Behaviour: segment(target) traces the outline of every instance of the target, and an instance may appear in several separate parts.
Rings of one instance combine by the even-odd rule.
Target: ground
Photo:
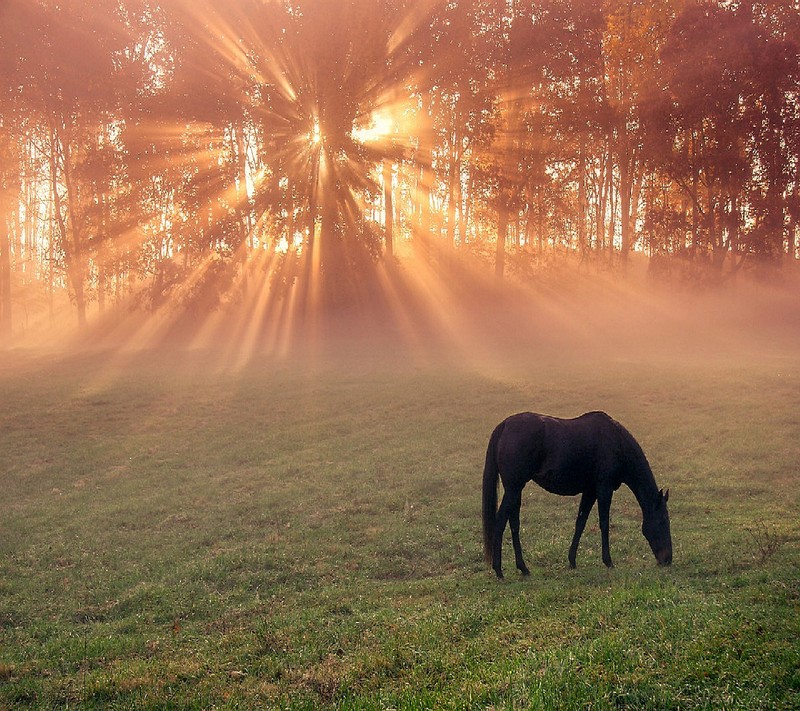
[[[234,365],[221,351],[10,351],[0,354],[0,462],[0,707],[175,708],[796,708],[800,703],[800,570],[797,473],[800,435],[800,354],[790,328],[742,325],[740,311],[735,332],[692,326],[670,315],[637,340],[605,318],[604,340],[595,321],[576,317],[558,335],[530,336],[514,349],[495,339],[479,348],[473,331],[437,351],[349,340],[332,351],[258,354]],[[612,503],[611,547],[616,569],[601,565],[596,511],[584,535],[574,572],[566,558],[578,501],[526,488],[522,511],[522,540],[532,575],[524,579],[510,568],[501,584],[483,562],[480,525],[481,476],[486,443],[494,425],[513,411],[534,410],[565,417],[602,408],[624,424],[643,445],[660,487],[669,488],[675,564],[659,569],[640,531],[641,516],[633,494],[622,488]],[[655,321],[635,313],[633,331]],[[701,323],[721,323],[724,309]]]

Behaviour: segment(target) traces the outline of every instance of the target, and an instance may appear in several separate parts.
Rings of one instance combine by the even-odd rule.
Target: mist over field
[[[415,281],[412,268],[398,267],[393,274],[394,288],[403,288],[403,298],[388,299],[385,294],[369,294],[364,301],[301,319],[287,310],[291,303],[278,302],[268,313],[255,313],[253,304],[240,299],[205,312],[165,308],[155,313],[120,308],[79,331],[68,321],[38,329],[32,327],[5,355],[41,352],[65,356],[80,352],[192,354],[206,353],[208,367],[234,370],[250,364],[334,362],[362,361],[376,365],[437,364],[456,368],[540,361],[587,362],[606,359],[655,362],[742,359],[796,358],[800,349],[800,287],[791,271],[773,280],[742,278],[733,283],[703,288],[649,278],[644,263],[621,273],[562,269],[544,273],[534,286],[510,282],[500,286],[463,267],[444,274],[434,291]]]

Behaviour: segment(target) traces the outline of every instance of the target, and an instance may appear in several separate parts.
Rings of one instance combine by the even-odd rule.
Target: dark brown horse
[[[549,492],[564,496],[582,495],[568,557],[570,566],[574,569],[579,541],[594,503],[598,503],[602,545],[602,559],[606,566],[613,567],[609,549],[609,511],[613,494],[623,483],[631,489],[641,507],[643,516],[642,531],[660,565],[669,565],[672,560],[672,546],[667,505],[669,493],[658,490],[649,464],[639,444],[625,428],[604,412],[590,412],[573,419],[563,419],[532,413],[516,414],[501,422],[494,430],[489,441],[483,478],[483,527],[485,556],[499,578],[503,577],[501,559],[502,541],[506,523],[510,524],[517,568],[525,575],[530,573],[524,562],[519,537],[521,496],[525,483],[532,480]],[[498,510],[498,477],[503,483],[504,495]]]

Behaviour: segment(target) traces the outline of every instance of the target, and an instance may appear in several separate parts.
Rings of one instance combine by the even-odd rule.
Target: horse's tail
[[[482,511],[483,525],[484,557],[487,563],[492,564],[494,532],[497,510],[498,484],[499,472],[496,453],[497,443],[503,430],[504,422],[496,427],[491,436],[487,448],[483,479]]]

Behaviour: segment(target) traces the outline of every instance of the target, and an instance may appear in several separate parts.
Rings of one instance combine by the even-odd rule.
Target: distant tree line
[[[562,255],[622,264],[633,249],[648,254],[654,268],[730,275],[750,260],[775,264],[797,258],[800,211],[800,6],[796,0],[531,0],[101,0],[4,0],[0,5],[0,329],[8,336],[18,308],[43,307],[67,291],[83,324],[90,308],[136,299],[151,307],[174,298],[215,300],[235,283],[246,289],[247,278],[272,279],[276,289],[300,288],[317,277],[326,299],[341,298],[380,261],[390,264],[410,252],[433,263],[458,253],[480,256],[500,277],[512,270],[524,276]]]

